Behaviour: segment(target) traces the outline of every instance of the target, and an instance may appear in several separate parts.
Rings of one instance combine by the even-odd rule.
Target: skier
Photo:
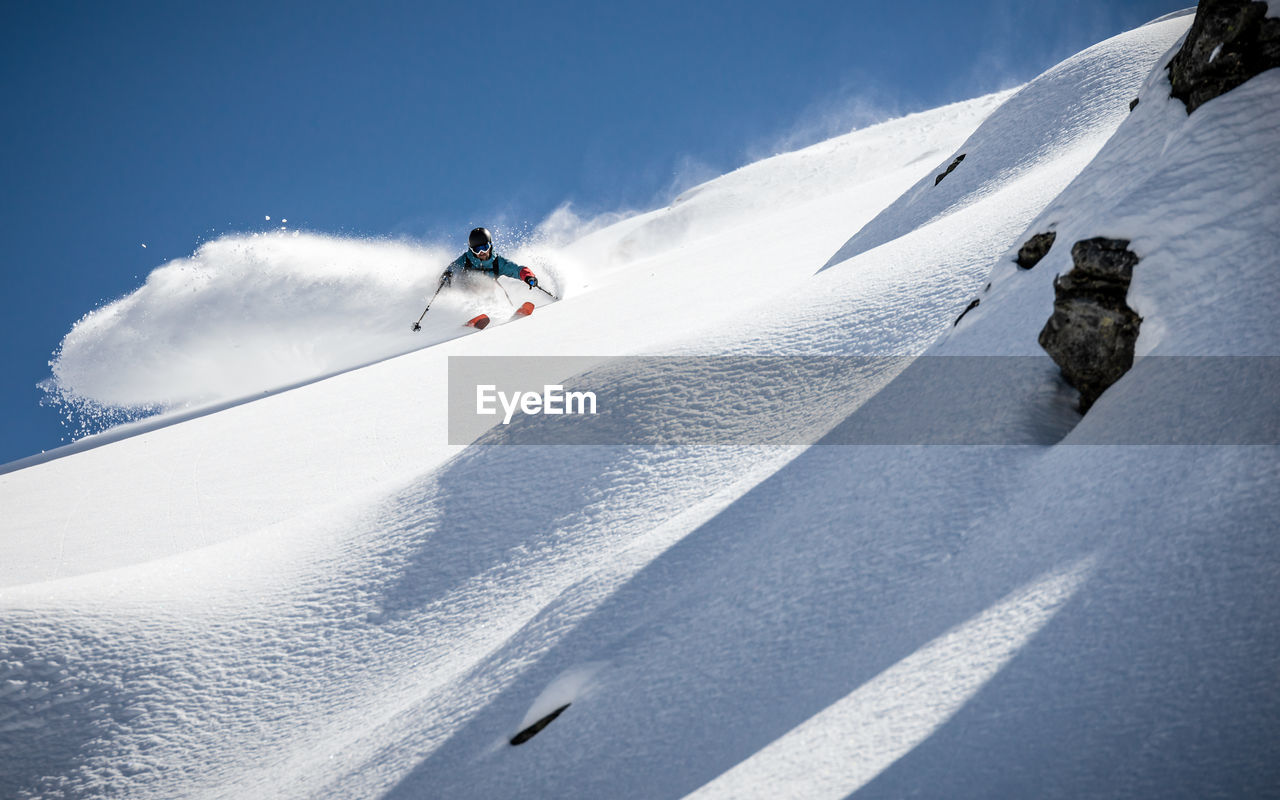
[[[468,239],[468,249],[448,266],[443,273],[437,293],[446,286],[451,285],[455,274],[477,273],[490,275],[496,280],[501,276],[505,276],[523,281],[531,290],[538,287],[538,280],[531,269],[517,264],[497,254],[494,249],[492,235],[485,227],[477,227],[470,232]],[[420,323],[414,323],[413,331],[421,330]]]

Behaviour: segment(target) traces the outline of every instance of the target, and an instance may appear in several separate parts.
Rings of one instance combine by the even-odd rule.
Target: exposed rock
[[[953,324],[954,328],[968,312],[976,308],[980,303],[980,298],[974,298],[957,318]]]
[[[1051,231],[1034,235],[1019,250],[1015,260],[1018,266],[1024,269],[1032,269],[1048,253],[1056,239],[1056,232]]]
[[[1240,85],[1263,71],[1280,66],[1280,18],[1267,17],[1268,3],[1243,0],[1201,0],[1195,18],[1182,47],[1169,66],[1172,87],[1171,96],[1182,100],[1189,114],[1208,101]]]
[[[1127,292],[1138,257],[1128,249],[1129,241],[1095,238],[1077,242],[1072,249],[1074,269],[1054,281],[1055,295],[1054,312],[1039,335],[1039,343],[1060,367],[1065,379],[1080,392],[1080,411],[1086,412],[1101,394],[1132,367],[1141,318],[1126,303]]]
[[[517,746],[523,744],[531,739],[544,729],[548,725],[562,714],[571,704],[566,703],[519,732],[510,739],[510,745]]]
[[[1140,102],[1140,98],[1136,97],[1129,103],[1129,111],[1131,112],[1136,109]]]
[[[955,159],[946,169],[945,171],[937,176],[935,180],[935,186],[937,185],[955,169],[965,158],[967,154],[960,154]]]

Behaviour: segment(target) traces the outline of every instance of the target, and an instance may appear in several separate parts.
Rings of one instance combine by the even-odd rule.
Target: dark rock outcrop
[[[1263,71],[1280,66],[1280,19],[1267,17],[1267,3],[1244,0],[1200,0],[1195,18],[1182,48],[1169,64],[1172,96],[1183,101],[1189,114],[1208,101],[1240,85]]]
[[[980,304],[980,298],[976,298],[971,301],[956,319],[953,324],[953,327],[957,326],[960,321],[972,310]]]
[[[1020,268],[1031,270],[1048,253],[1056,239],[1056,232],[1051,231],[1033,235],[1019,250],[1015,261]]]
[[[954,160],[946,169],[943,173],[939,174],[935,179],[935,186],[937,185],[955,169],[965,158],[967,154],[959,154]]]
[[[1141,318],[1126,303],[1127,292],[1138,257],[1128,249],[1129,241],[1096,238],[1077,242],[1072,248],[1073,270],[1055,280],[1054,312],[1039,335],[1039,343],[1060,367],[1065,379],[1080,392],[1080,411],[1086,412],[1101,394],[1132,367]]]
[[[514,746],[518,746],[530,740],[540,732],[548,725],[562,714],[572,704],[566,703],[519,732],[510,739],[510,744]]]

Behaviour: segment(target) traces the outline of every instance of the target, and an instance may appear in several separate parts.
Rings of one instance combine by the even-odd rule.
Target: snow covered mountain
[[[1188,12],[1156,21],[1079,53],[1020,88],[884,123],[745,167],[687,192],[671,206],[562,239],[535,238],[514,252],[565,296],[527,319],[473,333],[458,324],[476,311],[502,309],[501,295],[450,295],[409,333],[447,253],[436,248],[288,233],[220,240],[154,273],[137,293],[86,317],[64,340],[54,377],[81,402],[166,408],[163,414],[9,466],[0,479],[0,797],[829,797],[1260,796],[1280,793],[1279,742],[1280,425],[1274,404],[1280,238],[1280,69],[1266,72],[1189,114],[1169,93],[1168,64],[1192,20]],[[863,367],[787,385],[786,413],[767,417],[772,445],[744,438],[729,444],[518,445],[529,425],[494,426],[475,444],[450,444],[448,369],[463,356],[516,357],[532,383],[605,376],[623,431],[661,423],[704,431],[708,416],[762,419],[722,398],[699,397],[700,371],[759,387],[754,358]],[[1037,341],[1074,242],[1099,235],[1126,240],[1140,258],[1127,299],[1142,318],[1135,366],[1084,415]],[[633,356],[670,357],[690,395],[656,408],[631,368]],[[1014,266],[1019,246],[1046,229],[1058,238],[1034,269]],[[519,747],[509,741],[541,720],[546,726]]]

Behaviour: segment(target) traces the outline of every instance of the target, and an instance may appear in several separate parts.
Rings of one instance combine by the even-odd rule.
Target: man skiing
[[[465,271],[477,271],[491,274],[496,278],[502,275],[518,279],[529,285],[530,289],[537,287],[538,281],[530,269],[519,265],[499,255],[494,251],[491,234],[486,228],[478,227],[469,232],[468,249],[448,266],[444,272],[441,279],[444,285],[450,285],[453,275]]]
[[[437,293],[446,286],[451,285],[455,274],[486,274],[497,280],[501,275],[524,281],[531,290],[538,287],[538,280],[531,269],[517,264],[495,253],[491,233],[485,227],[477,227],[470,232],[468,239],[468,249],[448,266],[442,274]],[[414,331],[421,330],[420,321],[413,326]],[[526,304],[532,310],[532,304]]]

